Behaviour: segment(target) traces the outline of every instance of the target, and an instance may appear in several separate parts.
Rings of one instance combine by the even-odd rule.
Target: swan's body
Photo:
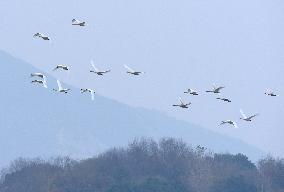
[[[44,40],[49,40],[51,39],[47,36],[41,33],[37,33],[32,36],[36,37],[41,38]]]
[[[192,89],[189,89],[185,92],[184,93],[193,95],[197,96],[195,95],[199,95],[198,92]]]
[[[250,122],[253,121],[251,120],[260,114],[255,114],[251,116],[247,117],[241,109],[240,108],[240,112],[242,116],[243,117],[239,119]]]
[[[34,84],[39,84],[46,88],[47,88],[47,85],[45,80],[34,80],[30,82]]]
[[[205,91],[207,92],[216,93],[214,94],[219,94],[221,89],[226,88],[223,86],[217,87],[214,85],[213,84],[213,89],[211,90]]]
[[[172,106],[183,108],[187,108],[190,107],[188,106],[192,104],[190,102],[188,103],[184,103],[181,98],[179,98],[180,104],[175,104]]]
[[[95,91],[91,89],[81,89],[81,93],[84,93],[89,92],[91,95],[91,99],[94,100],[94,97]]]
[[[144,73],[146,72],[135,71],[126,65],[123,66],[127,69],[127,73],[133,75],[139,75]]]
[[[231,100],[226,98],[222,98],[219,97],[215,99],[221,100],[227,102],[231,102]]]
[[[267,91],[264,93],[268,96],[271,96],[273,97],[280,96],[271,91]]]
[[[57,81],[58,89],[56,90],[57,89],[53,89],[53,90],[58,92],[67,94],[70,89],[66,89],[62,87],[61,83],[58,79]]]
[[[44,79],[45,79],[45,75],[41,73],[31,73],[31,75],[29,76],[34,77],[38,77]]]
[[[69,67],[65,65],[57,65],[53,70],[53,71],[61,69],[67,71],[69,70]]]
[[[72,19],[72,25],[81,26],[86,26],[86,22],[82,22],[76,19]]]
[[[99,70],[94,64],[93,60],[91,60],[91,64],[94,70],[90,70],[90,72],[94,73],[101,76],[105,74],[106,73],[110,72],[112,70],[107,70],[103,71]]]
[[[237,127],[237,125],[234,121],[230,120],[225,120],[227,121],[222,121],[220,125],[228,124],[233,125],[236,129]]]

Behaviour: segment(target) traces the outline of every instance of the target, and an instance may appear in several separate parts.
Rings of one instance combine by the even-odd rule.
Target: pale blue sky
[[[63,80],[78,87],[87,86],[96,89],[98,94],[117,100],[130,105],[154,109],[164,112],[170,115],[243,140],[273,154],[284,156],[284,145],[283,141],[284,129],[281,123],[284,112],[284,54],[284,29],[283,25],[284,17],[284,2],[280,0],[241,0],[237,1],[219,0],[180,0],[176,1],[162,0],[108,0],[104,1],[84,0],[2,0],[0,4],[0,48],[48,72],[56,65],[61,63],[68,64],[71,68],[70,77],[59,77]],[[214,96],[204,93],[214,81],[217,85],[225,85],[224,96],[231,98],[234,103],[228,104],[216,101]],[[111,68],[112,72],[102,78],[89,74],[91,57],[95,59],[96,64],[103,69]],[[238,121],[240,107],[248,114],[257,112],[261,114],[254,122],[248,124]],[[178,96],[182,96],[185,100],[193,102],[192,108],[188,110],[178,110],[170,106],[177,101]],[[124,64],[148,73],[140,77],[130,77],[125,73]],[[228,127],[218,127],[219,122],[225,119],[237,120],[240,128],[236,130]],[[52,37],[52,43],[43,42],[32,37],[35,32],[42,32]],[[70,25],[73,18],[84,20],[90,25],[85,28],[77,28]],[[200,97],[191,97],[183,95],[183,91],[190,87],[202,92]],[[276,91],[282,96],[277,98],[268,98],[263,94],[267,87]]]

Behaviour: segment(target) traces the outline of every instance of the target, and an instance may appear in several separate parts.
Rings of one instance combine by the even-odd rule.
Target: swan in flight
[[[243,117],[239,119],[246,121],[250,121],[248,122],[253,121],[251,120],[260,114],[255,114],[251,116],[247,117],[242,110],[241,108],[240,111],[240,112],[242,116]]]
[[[62,86],[60,81],[58,80],[57,79],[58,90],[56,89],[52,89],[55,91],[62,93],[69,93],[67,92],[71,89],[64,89]]]
[[[238,128],[236,123],[234,121],[230,120],[225,120],[227,121],[222,121],[220,125],[219,126],[221,125],[228,124],[232,125],[236,128]]]
[[[34,80],[30,82],[34,84],[39,84],[43,86],[45,88],[47,88],[47,85],[45,80]]]
[[[214,83],[213,85],[213,89],[205,92],[210,92],[214,93],[219,94],[221,89],[226,88],[224,86],[216,87]]]
[[[273,96],[271,97],[280,96],[271,91],[267,90],[264,94],[268,96]]]
[[[222,98],[219,97],[215,99],[221,100],[227,102],[231,102],[231,100],[226,98]]]
[[[91,60],[91,64],[94,70],[90,70],[90,72],[95,73],[98,75],[102,76],[103,75],[106,73],[110,72],[112,70],[107,70],[103,71],[99,70],[94,64],[93,60]]]
[[[197,91],[194,90],[189,88],[186,92],[183,93],[194,95],[199,95]]]
[[[132,75],[139,75],[144,73],[146,72],[143,72],[135,71],[126,65],[123,66],[127,69],[127,73],[128,73]]]
[[[51,39],[47,36],[41,33],[37,33],[32,36],[36,37],[41,38],[44,40],[49,40]]]
[[[175,104],[172,106],[183,108],[189,108],[187,107],[192,104],[190,102],[188,103],[184,103],[181,97],[179,98],[180,104]]]
[[[52,70],[55,71],[60,69],[68,71],[69,69],[69,67],[65,65],[58,65]]]
[[[86,26],[86,22],[82,22],[76,19],[72,19],[72,25],[81,26]]]
[[[29,76],[34,77],[38,77],[44,79],[45,79],[45,75],[41,73],[31,73],[31,75]]]
[[[95,91],[91,89],[81,89],[81,93],[84,93],[89,92],[91,95],[91,99],[94,100],[94,97]]]

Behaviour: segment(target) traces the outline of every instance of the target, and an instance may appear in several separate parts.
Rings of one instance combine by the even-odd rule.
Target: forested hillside
[[[2,171],[0,190],[2,192],[259,192],[284,192],[284,161],[275,159],[268,157],[259,161],[257,164],[252,163],[247,157],[241,154],[234,155],[228,154],[216,154],[205,148],[200,146],[193,148],[182,141],[170,138],[165,138],[157,142],[150,139],[142,139],[133,141],[127,148],[112,149],[95,157],[79,161],[73,160],[67,157],[47,160],[37,159],[32,160],[18,159],[11,163],[10,167]]]

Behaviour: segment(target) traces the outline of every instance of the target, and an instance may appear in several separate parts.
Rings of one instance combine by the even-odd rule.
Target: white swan
[[[31,75],[29,76],[34,77],[38,77],[44,79],[45,79],[45,75],[41,73],[31,73]]]
[[[94,96],[95,92],[93,89],[81,89],[81,93],[89,92],[91,95],[91,99],[94,100]]]
[[[214,83],[213,85],[213,89],[211,90],[205,91],[207,92],[211,92],[217,94],[219,94],[221,89],[226,88],[224,86],[216,87]]]
[[[106,73],[110,72],[112,70],[107,70],[103,71],[99,70],[94,64],[93,60],[91,60],[91,64],[94,70],[90,70],[90,72],[95,73],[98,75],[102,76],[103,75]]]
[[[70,89],[66,89],[62,87],[61,83],[58,79],[57,81],[58,89],[52,89],[55,91],[61,93],[66,93],[67,94]]]
[[[195,95],[199,95],[198,92],[194,90],[189,88],[186,92],[183,93],[194,95],[197,96]]]
[[[72,19],[72,25],[81,26],[86,26],[86,22],[82,22],[76,19]]]
[[[268,96],[273,96],[271,97],[280,96],[278,95],[273,92],[269,90],[268,90],[263,94],[266,94]]]
[[[243,117],[239,119],[246,121],[250,121],[248,122],[253,121],[251,120],[260,114],[255,114],[251,116],[247,117],[242,110],[241,108],[240,111],[240,112],[242,116]]]
[[[231,100],[227,98],[222,98],[219,97],[215,99],[221,100],[227,102],[231,102]]]
[[[222,121],[220,125],[219,126],[221,125],[228,124],[232,125],[236,128],[238,128],[237,124],[233,121],[231,120],[225,120],[227,121]]]
[[[45,80],[34,80],[30,82],[34,84],[39,84],[43,86],[45,88],[47,88],[47,85]]]
[[[67,71],[69,70],[69,67],[65,65],[58,65],[52,70],[55,71],[61,69]]]
[[[174,104],[173,106],[179,107],[182,108],[187,108],[190,107],[188,106],[192,104],[190,102],[188,103],[184,103],[181,97],[179,97],[180,104]]]
[[[145,73],[145,72],[136,71],[132,69],[126,65],[123,66],[127,69],[127,73],[131,74],[132,75],[139,75]]]
[[[41,33],[37,33],[32,36],[36,37],[41,38],[44,40],[49,40],[51,39],[47,36]]]

